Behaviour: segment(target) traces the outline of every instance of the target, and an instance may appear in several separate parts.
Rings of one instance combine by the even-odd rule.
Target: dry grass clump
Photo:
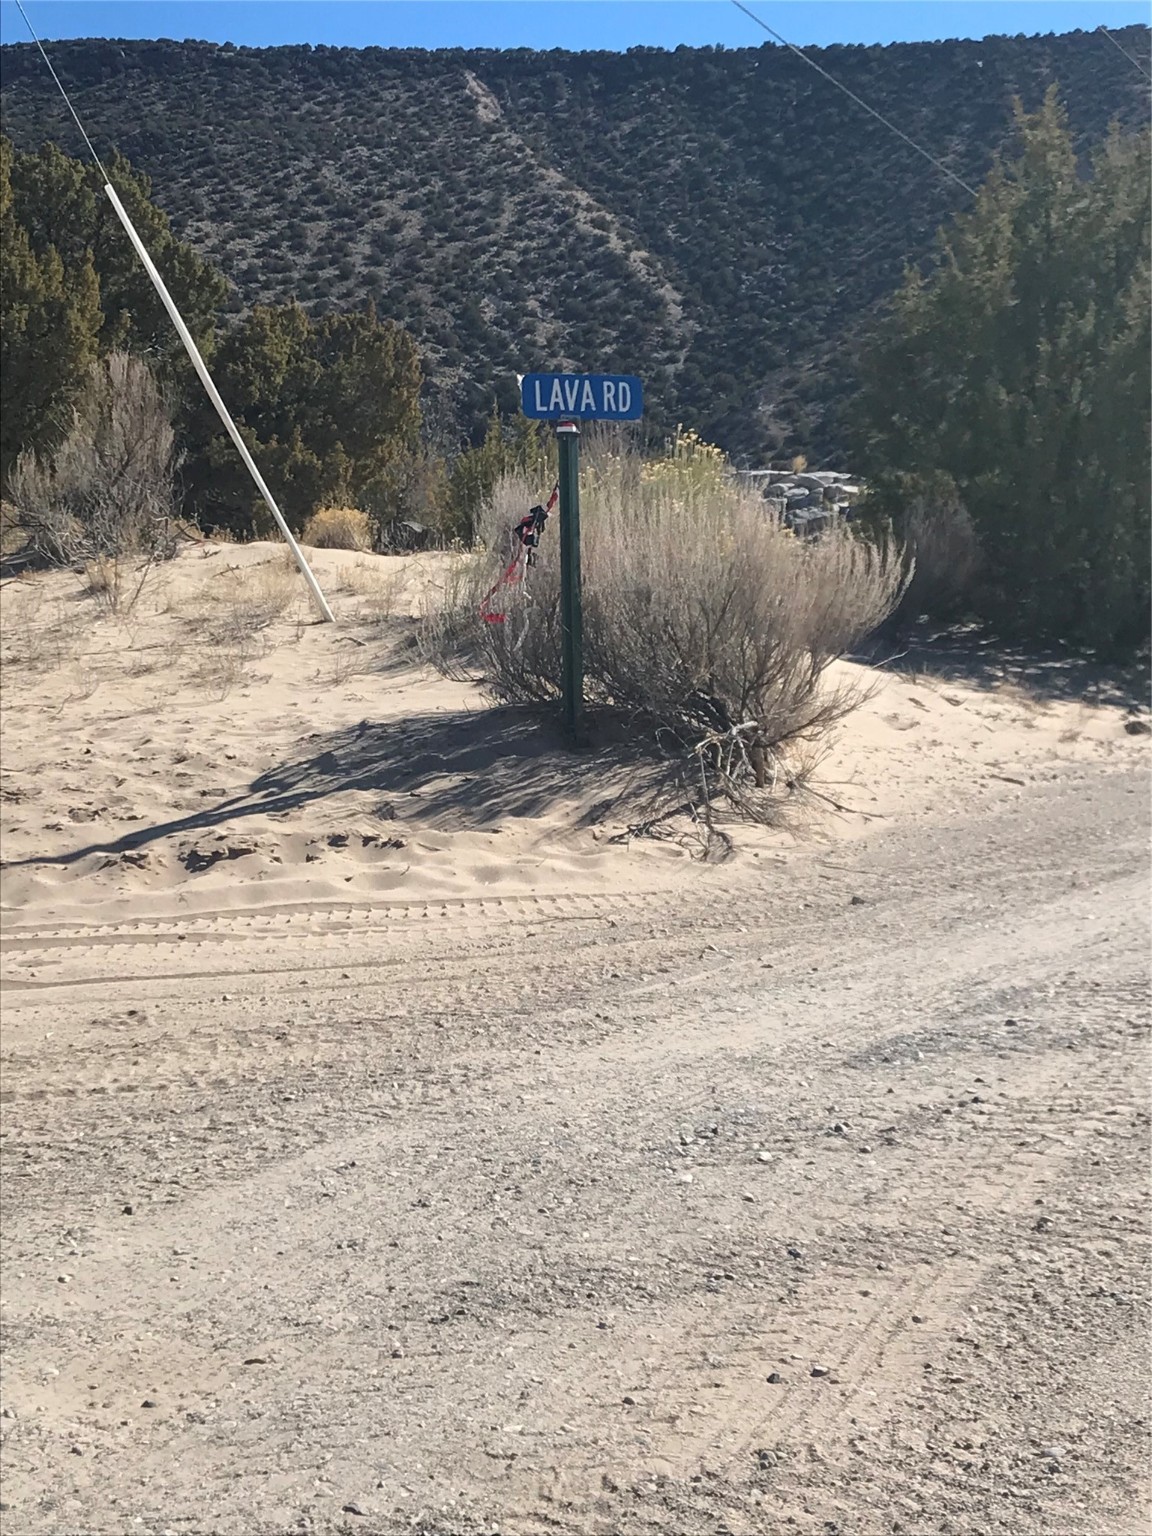
[[[302,611],[306,596],[294,560],[286,549],[281,556],[257,564],[229,566],[219,571],[195,593],[194,606],[180,615],[191,620],[200,637],[196,650],[195,681],[220,699],[245,678],[250,664],[268,654],[271,647],[267,631],[278,622],[296,617],[299,634],[303,629]]]
[[[859,691],[825,686],[824,670],[892,612],[905,585],[901,558],[838,529],[815,541],[799,541],[767,514],[761,498],[742,491],[706,448],[668,464],[644,465],[636,456],[593,444],[581,477],[586,688],[588,700],[696,768],[709,798],[719,791],[753,814],[765,814],[747,793],[792,777],[782,766],[785,749],[817,739],[860,700]],[[493,548],[465,564],[426,630],[434,659],[449,668],[468,657],[480,662],[489,691],[508,702],[548,703],[561,693],[561,642],[558,541],[553,525],[544,532],[538,562],[507,598],[505,623],[485,624],[478,617],[479,600],[507,555],[507,530],[539,495],[538,489],[509,481],[499,485],[484,526]]]
[[[152,561],[174,554],[176,451],[168,404],[147,364],[124,353],[115,353],[93,366],[73,414],[72,424],[60,445],[46,455],[21,454],[6,486],[11,519],[23,531],[29,548],[46,561],[87,569],[90,592],[117,612],[135,602]]]
[[[83,618],[74,601],[69,602],[58,596],[49,597],[34,577],[8,583],[0,604],[0,653],[3,671],[10,669],[39,674],[54,672],[75,659],[79,651],[85,627]]]
[[[301,542],[312,547],[368,552],[373,547],[373,528],[368,514],[356,508],[333,508],[320,508],[310,516],[302,531]]]
[[[207,630],[211,638],[230,640],[259,633],[287,614],[292,605],[301,600],[301,581],[296,566],[286,551],[285,557],[251,565],[226,567],[201,589]]]
[[[372,600],[371,608],[383,617],[395,611],[400,604],[405,585],[402,568],[388,557],[374,555],[372,563],[350,563],[337,568],[334,581],[330,583],[333,591]]]

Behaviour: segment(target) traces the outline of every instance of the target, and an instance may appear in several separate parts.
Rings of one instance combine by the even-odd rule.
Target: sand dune
[[[638,779],[606,751],[573,756],[531,718],[488,706],[475,684],[447,681],[421,662],[413,646],[416,614],[443,577],[445,556],[382,557],[325,550],[311,556],[339,620],[337,627],[316,624],[296,571],[278,546],[200,544],[152,572],[131,611],[114,616],[76,573],[40,573],[6,581],[3,588],[3,914],[6,927],[121,923],[274,910],[466,901],[499,896],[660,890],[686,878],[707,879],[689,838],[630,839],[625,835]],[[874,818],[938,813],[971,797],[1008,795],[1079,766],[1128,766],[1147,738],[1128,733],[1124,705],[1101,688],[1094,703],[1056,667],[1017,676],[973,651],[936,651],[877,668],[845,661],[837,670],[871,686],[872,696],[832,738],[818,771],[805,836],[851,836]],[[796,833],[741,829],[735,858],[786,857]]]

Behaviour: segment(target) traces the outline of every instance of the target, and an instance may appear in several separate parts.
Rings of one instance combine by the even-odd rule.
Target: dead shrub
[[[954,607],[969,591],[982,563],[981,551],[975,527],[954,483],[945,478],[933,485],[919,489],[910,496],[904,511],[900,533],[909,553],[915,562],[915,569],[909,586],[906,605],[910,610],[946,611]]]
[[[706,447],[686,466],[680,459],[651,462],[601,446],[588,455],[581,481],[586,696],[684,760],[698,759],[702,780],[758,815],[745,790],[770,786],[781,774],[784,749],[817,738],[859,701],[858,692],[823,685],[825,668],[885,619],[901,597],[904,581],[900,556],[838,529],[814,541],[799,541],[767,513],[761,497],[743,491]],[[522,483],[499,484],[484,529],[503,524],[505,541],[463,563],[425,627],[427,648],[447,670],[470,658],[482,665],[488,690],[507,702],[551,703],[561,694],[561,641],[558,540],[550,525],[525,583],[507,590],[505,623],[484,623],[477,614],[480,600],[507,558],[507,531],[539,494]]]
[[[308,518],[301,535],[301,542],[315,548],[326,548],[356,551],[371,551],[373,542],[372,523],[367,513],[355,508],[321,508]]]
[[[175,446],[168,404],[147,364],[124,353],[114,353],[92,367],[73,414],[72,425],[61,444],[45,456],[21,454],[9,478],[7,490],[13,514],[34,553],[51,563],[90,568],[95,573],[89,589],[117,610],[130,594],[133,601],[152,561],[175,553]]]
[[[943,615],[961,613],[984,564],[979,536],[953,479],[945,473],[915,474],[896,472],[881,477],[868,491],[859,506],[858,525],[873,541],[882,545],[896,540],[906,551],[909,578],[896,616],[900,620],[926,612]]]
[[[27,535],[21,525],[15,509],[8,501],[0,499],[0,556],[7,557],[22,551],[27,544]]]

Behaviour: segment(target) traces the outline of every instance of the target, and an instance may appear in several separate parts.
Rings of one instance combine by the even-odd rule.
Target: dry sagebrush
[[[116,608],[120,604],[125,573],[120,562],[140,556],[147,563],[174,553],[176,453],[168,403],[147,364],[124,353],[115,353],[93,366],[60,446],[45,455],[23,454],[12,471],[6,493],[12,510],[32,549],[51,563],[85,566],[90,572],[90,590]]]
[[[942,478],[939,482],[917,489],[909,497],[898,525],[909,553],[915,560],[915,568],[904,606],[913,613],[922,609],[946,612],[954,608],[969,592],[983,562],[979,541],[971,516],[964,505],[954,484]]]
[[[366,512],[356,508],[342,507],[326,507],[318,510],[310,516],[304,526],[301,536],[301,543],[316,548],[327,548],[352,551],[371,551],[373,542],[373,532],[371,520]]]
[[[828,688],[824,670],[889,615],[903,590],[901,559],[840,529],[812,542],[799,541],[775,520],[762,499],[734,485],[719,454],[698,444],[653,463],[592,443],[580,481],[587,697],[674,753],[699,759],[700,775],[735,799],[772,781],[785,747],[817,738],[860,699],[849,687]],[[539,488],[508,480],[499,484],[483,530],[490,547],[465,561],[428,626],[430,652],[447,669],[479,662],[489,691],[507,702],[549,703],[560,695],[559,537],[550,523],[527,581],[507,594],[505,624],[484,624],[477,615],[480,599],[509,555],[508,530],[539,495]]]

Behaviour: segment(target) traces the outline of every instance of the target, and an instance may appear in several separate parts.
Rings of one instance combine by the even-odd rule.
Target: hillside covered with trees
[[[233,285],[228,307],[238,319],[255,305],[298,303],[313,320],[373,303],[380,319],[401,323],[417,342],[424,370],[424,428],[447,439],[480,431],[493,403],[515,408],[515,374],[535,367],[626,368],[645,377],[654,431],[684,420],[735,455],[753,460],[799,449],[833,460],[842,447],[840,407],[849,385],[848,344],[912,263],[930,253],[937,228],[966,201],[964,192],[781,47],[604,53],[361,50],[291,47],[257,51],[196,42],[57,42],[52,57],[102,155],[119,151],[151,179],[151,195],[178,235]],[[975,187],[1012,131],[1012,97],[1034,111],[1050,84],[1058,82],[1078,152],[1101,143],[1112,120],[1133,128],[1147,121],[1146,82],[1104,37],[1079,34],[811,51],[819,63]],[[23,151],[50,139],[76,153],[75,129],[32,47],[14,44],[2,51],[4,130]],[[1149,58],[1149,30],[1130,27],[1116,38],[1140,60]]]

